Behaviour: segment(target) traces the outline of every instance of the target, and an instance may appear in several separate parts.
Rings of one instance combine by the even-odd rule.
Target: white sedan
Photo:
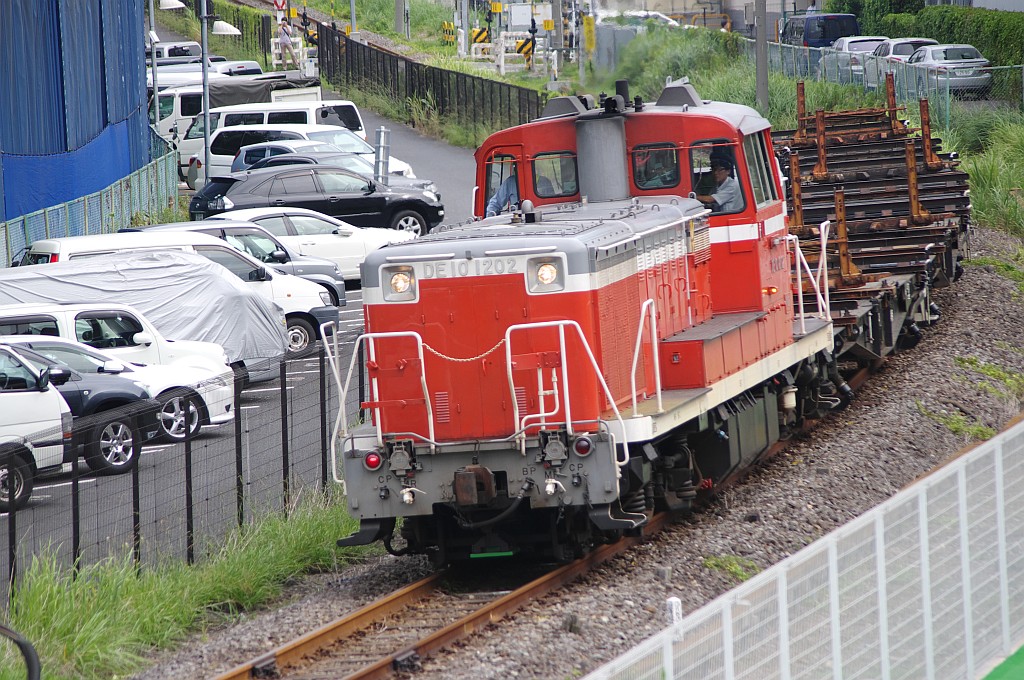
[[[163,436],[172,441],[182,441],[190,434],[195,435],[203,425],[218,425],[232,420],[234,416],[233,401],[233,373],[224,365],[207,369],[184,364],[161,365],[126,364],[119,359],[87,345],[51,336],[26,335],[22,336],[0,336],[0,342],[15,346],[27,346],[39,354],[68,366],[81,373],[108,373],[117,374],[135,381],[157,399],[161,405],[158,416]]]
[[[387,244],[409,240],[416,237],[410,232],[388,228],[358,227],[309,209],[282,206],[274,207],[243,209],[224,212],[209,217],[204,221],[225,220],[243,220],[257,224],[303,255],[325,258],[336,263],[346,280],[356,281],[360,279],[360,266],[367,254]]]

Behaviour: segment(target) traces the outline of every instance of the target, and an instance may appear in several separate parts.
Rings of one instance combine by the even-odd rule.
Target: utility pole
[[[404,22],[404,16],[405,0],[395,0],[394,30],[398,34],[405,35]]]
[[[766,0],[755,0],[755,15],[756,35],[755,52],[756,74],[756,102],[762,113],[767,116],[769,103],[768,68],[767,24],[766,13]]]

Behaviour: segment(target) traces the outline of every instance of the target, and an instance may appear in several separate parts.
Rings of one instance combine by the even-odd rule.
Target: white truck
[[[0,345],[0,512],[8,512],[14,507],[21,508],[29,501],[38,472],[50,469],[59,469],[63,463],[75,461],[76,453],[72,445],[72,416],[69,406],[50,381],[68,380],[70,373],[63,369],[45,369],[39,372],[13,348],[7,345]]]

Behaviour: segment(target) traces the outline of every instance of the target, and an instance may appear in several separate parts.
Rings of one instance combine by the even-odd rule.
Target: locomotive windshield
[[[578,185],[576,157],[571,151],[536,154],[533,161],[533,171],[534,191],[539,198],[553,198],[574,196],[578,191]]]
[[[776,185],[771,170],[771,165],[774,161],[774,156],[768,149],[764,131],[744,137],[743,147],[755,202],[759,208],[768,203],[779,200]]]
[[[647,190],[676,187],[680,183],[679,155],[675,145],[668,143],[657,144],[639,145],[633,149],[632,157],[634,181],[638,188]]]

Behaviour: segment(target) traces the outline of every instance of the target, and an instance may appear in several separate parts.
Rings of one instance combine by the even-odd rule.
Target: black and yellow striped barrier
[[[442,22],[442,43],[452,45],[456,44],[456,30],[454,22]]]
[[[534,49],[535,41],[532,37],[528,39],[520,40],[516,40],[516,52],[524,56],[528,67],[532,68],[532,56]]]
[[[487,28],[471,28],[471,43],[485,43],[490,42],[489,36],[489,32]]]

